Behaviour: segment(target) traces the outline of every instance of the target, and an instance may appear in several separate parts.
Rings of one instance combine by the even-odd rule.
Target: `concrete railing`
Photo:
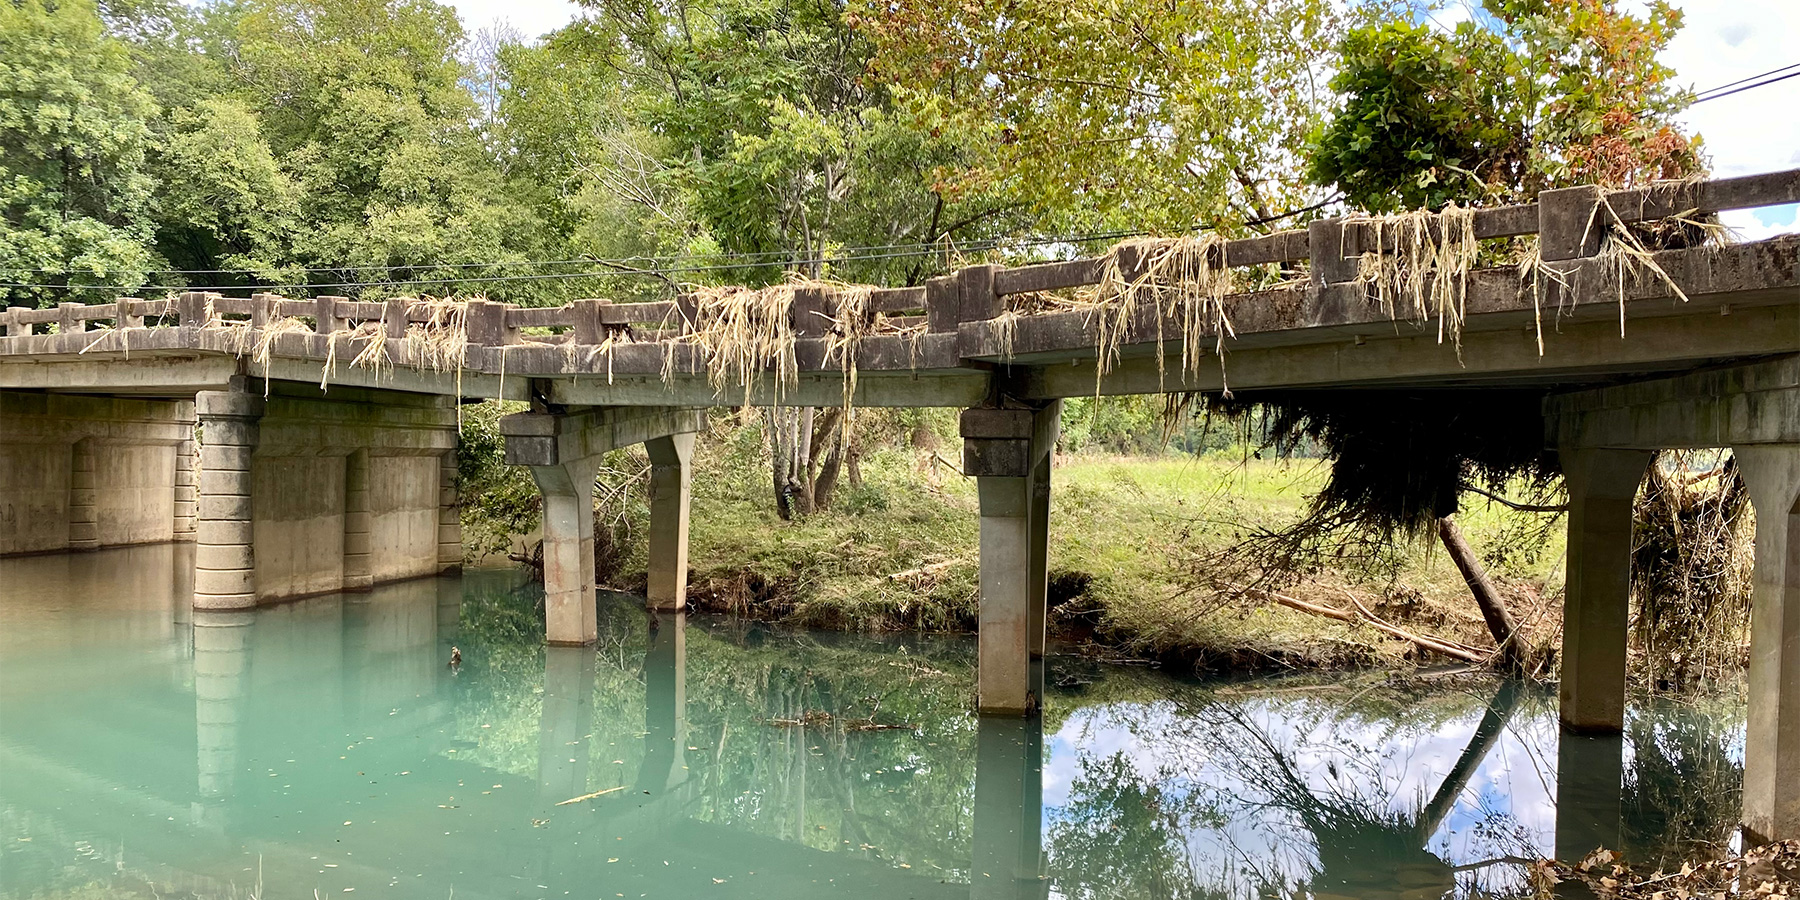
[[[435,313],[407,300],[357,301],[336,295],[294,300],[266,292],[234,298],[217,291],[194,290],[161,301],[128,297],[104,304],[65,303],[46,309],[14,307],[0,313],[0,348],[11,339],[53,333],[77,333],[102,328],[192,327],[220,322],[260,327],[279,319],[302,319],[319,335],[339,334],[367,323],[379,323],[387,338],[404,338],[411,325],[429,323]],[[1598,253],[1602,228],[1593,227],[1602,199],[1622,223],[1800,202],[1800,169],[1781,172],[1606,192],[1594,185],[1546,191],[1532,204],[1473,210],[1472,225],[1476,240],[1537,235],[1542,260],[1575,260]],[[972,265],[914,287],[872,289],[868,311],[929,334],[953,334],[964,324],[994,319],[1005,310],[1008,295],[1094,286],[1104,277],[1105,257],[1017,266]],[[468,302],[464,322],[469,347],[497,348],[522,345],[599,344],[609,336],[629,331],[635,341],[652,341],[682,333],[695,320],[696,298],[685,294],[667,302],[617,303],[602,299],[579,300],[556,308],[531,308],[480,300]],[[1382,231],[1373,217],[1353,216],[1317,220],[1305,228],[1224,242],[1222,264],[1231,268],[1306,262],[1314,290],[1356,282],[1358,259],[1380,239]],[[822,337],[830,326],[826,313],[837,308],[831,287],[807,286],[796,289],[791,324],[798,337]],[[1441,228],[1441,217],[1433,217],[1431,228]]]

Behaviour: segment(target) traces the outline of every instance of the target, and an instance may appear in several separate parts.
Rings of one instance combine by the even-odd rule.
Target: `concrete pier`
[[[648,545],[647,601],[653,610],[682,610],[686,604],[688,542],[691,493],[691,460],[695,439],[693,432],[649,439],[645,444],[651,463],[649,494],[650,510],[650,531]]]
[[[1756,538],[1749,689],[1750,703],[1745,753],[1744,824],[1755,838],[1766,840],[1800,837],[1800,448],[1799,444],[1742,446],[1736,457],[1756,512]]]
[[[1623,722],[1625,622],[1630,542],[1630,503],[1649,451],[1667,448],[1731,448],[1752,498],[1756,521],[1743,821],[1753,837],[1776,840],[1800,837],[1800,524],[1800,354],[1551,397],[1545,407],[1550,443],[1561,448],[1571,499],[1568,597],[1563,651],[1562,722],[1572,730],[1617,732]]]
[[[1626,660],[1634,499],[1652,454],[1637,450],[1564,448],[1560,453],[1569,495],[1569,507],[1560,707],[1562,727],[1573,732],[1617,733],[1623,726],[1626,688]]]
[[[635,443],[646,443],[652,460],[652,539],[650,597],[653,608],[680,609],[685,602],[687,516],[693,435],[704,426],[704,414],[695,410],[655,407],[635,408],[567,407],[507,415],[501,421],[507,463],[529,467],[543,497],[542,522],[547,642],[553,645],[586,645],[597,639],[592,489],[601,458],[606,452]]]
[[[372,540],[372,514],[370,506],[370,462],[368,450],[354,450],[345,457],[342,562],[342,591],[365,591],[371,589],[374,580],[370,560]]]
[[[204,435],[198,509],[194,607],[203,610],[228,610],[254,607],[257,602],[252,459],[260,440],[260,420],[265,407],[262,397],[237,390],[233,392],[201,392],[196,399],[199,423]]]
[[[1033,653],[1041,656],[1044,643],[1049,473],[1061,407],[1060,402],[1027,409],[970,409],[963,412],[959,425],[964,441],[964,472],[977,478],[980,518],[980,569],[978,705],[981,712],[1008,715],[1032,715],[1042,695],[1041,668],[1032,666]]]

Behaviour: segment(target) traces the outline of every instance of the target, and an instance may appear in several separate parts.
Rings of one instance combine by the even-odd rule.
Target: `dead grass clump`
[[[1165,320],[1172,315],[1180,315],[1183,372],[1195,374],[1207,348],[1198,338],[1211,334],[1223,377],[1225,338],[1235,336],[1224,307],[1224,298],[1233,291],[1224,238],[1213,231],[1194,236],[1131,239],[1114,246],[1104,259],[1099,286],[1090,303],[1090,320],[1097,315],[1096,350],[1096,396],[1103,377],[1112,370],[1134,317],[1147,306],[1155,320],[1159,385],[1165,378]]]
[[[665,381],[674,376],[676,348],[684,345],[696,347],[705,361],[710,385],[720,394],[732,383],[743,385],[745,406],[750,405],[756,378],[767,369],[775,370],[774,398],[778,403],[785,390],[799,383],[794,351],[796,336],[790,319],[797,283],[791,282],[758,289],[738,287],[702,287],[692,290],[696,310],[692,321],[683,322],[680,333],[666,340],[663,371]]]
[[[1468,275],[1476,260],[1478,247],[1473,228],[1473,209],[1450,204],[1436,214],[1424,209],[1378,217],[1354,217],[1346,221],[1346,227],[1362,227],[1372,246],[1359,257],[1358,278],[1373,295],[1384,312],[1394,319],[1407,318],[1423,323],[1435,320],[1440,344],[1447,339],[1460,346],[1460,331],[1466,315]]]

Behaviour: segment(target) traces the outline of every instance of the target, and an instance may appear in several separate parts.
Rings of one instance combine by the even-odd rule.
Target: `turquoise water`
[[[889,898],[1435,897],[1525,893],[1527,861],[1579,844],[1606,843],[1648,860],[1726,838],[1736,812],[1743,723],[1738,709],[1635,708],[1625,741],[1558,742],[1553,695],[1541,688],[1463,677],[1187,682],[1148,671],[1053,657],[1041,724],[973,717],[973,642],[969,640],[796,633],[713,619],[647,616],[629,597],[603,597],[597,649],[544,649],[533,590],[511,571],[418,581],[238,614],[192,613],[182,579],[192,548],[160,546],[0,561],[0,897],[538,898],[833,897]]]

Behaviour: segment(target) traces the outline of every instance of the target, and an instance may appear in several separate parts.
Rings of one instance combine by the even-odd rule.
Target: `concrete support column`
[[[1648,450],[1564,449],[1559,453],[1569,494],[1566,589],[1560,691],[1560,716],[1565,732],[1616,733],[1623,728],[1626,685],[1626,654],[1634,498],[1651,456]]]
[[[437,549],[438,572],[443,573],[461,572],[463,563],[463,554],[460,525],[460,500],[458,492],[458,466],[457,453],[453,450],[440,456]]]
[[[173,538],[178,541],[194,541],[196,536],[197,488],[195,466],[196,443],[191,436],[176,444],[173,496]],[[193,422],[193,409],[190,404],[182,403],[190,430]]]
[[[97,550],[99,545],[96,497],[94,442],[91,438],[76,441],[72,446],[68,507],[69,537],[68,545],[71,550],[82,551]]]
[[[1764,444],[1734,447],[1736,459],[1751,496],[1756,516],[1754,571],[1744,784],[1744,826],[1756,840],[1800,839],[1800,444]]]
[[[1048,492],[1048,456],[1061,406],[1056,404],[1040,409],[967,409],[961,418],[965,472],[977,478],[980,518],[978,709],[983,713],[1026,716],[1035,712],[1042,693],[1041,668],[1031,665],[1033,652],[1042,653],[1047,552],[1047,494],[1043,504],[1034,504],[1036,473],[1044,476],[1042,487]],[[1041,510],[1040,532],[1034,531],[1033,505]]]
[[[1050,501],[1054,449],[1060,429],[1061,400],[1057,400],[1036,415],[1032,452],[1034,460],[1030,478],[1030,503],[1028,531],[1028,568],[1031,578],[1028,599],[1031,616],[1029,627],[1030,653],[1034,660],[1041,660],[1044,654],[1046,635]]]
[[[542,530],[547,640],[550,645],[583,646],[597,641],[597,626],[592,493],[599,457],[584,457],[568,463],[530,466],[543,498]]]
[[[202,470],[199,490],[194,604],[196,609],[241,609],[255,606],[256,597],[252,517],[252,458],[260,438],[260,420],[264,407],[263,398],[247,392],[200,392],[197,397],[197,412],[202,431]]]
[[[348,453],[345,462],[345,489],[343,527],[342,591],[357,592],[370,590],[373,585],[371,556],[373,515],[371,505],[370,480],[370,454],[365,448]]]
[[[979,721],[971,868],[971,897],[981,900],[1038,900],[1047,896],[1049,882],[1042,878],[1042,727],[1039,721],[985,717]]]
[[[648,557],[647,601],[650,608],[656,610],[680,610],[684,608],[688,569],[687,563],[691,493],[691,458],[696,436],[693,432],[648,439],[645,444],[652,465],[649,486],[650,526]]]

